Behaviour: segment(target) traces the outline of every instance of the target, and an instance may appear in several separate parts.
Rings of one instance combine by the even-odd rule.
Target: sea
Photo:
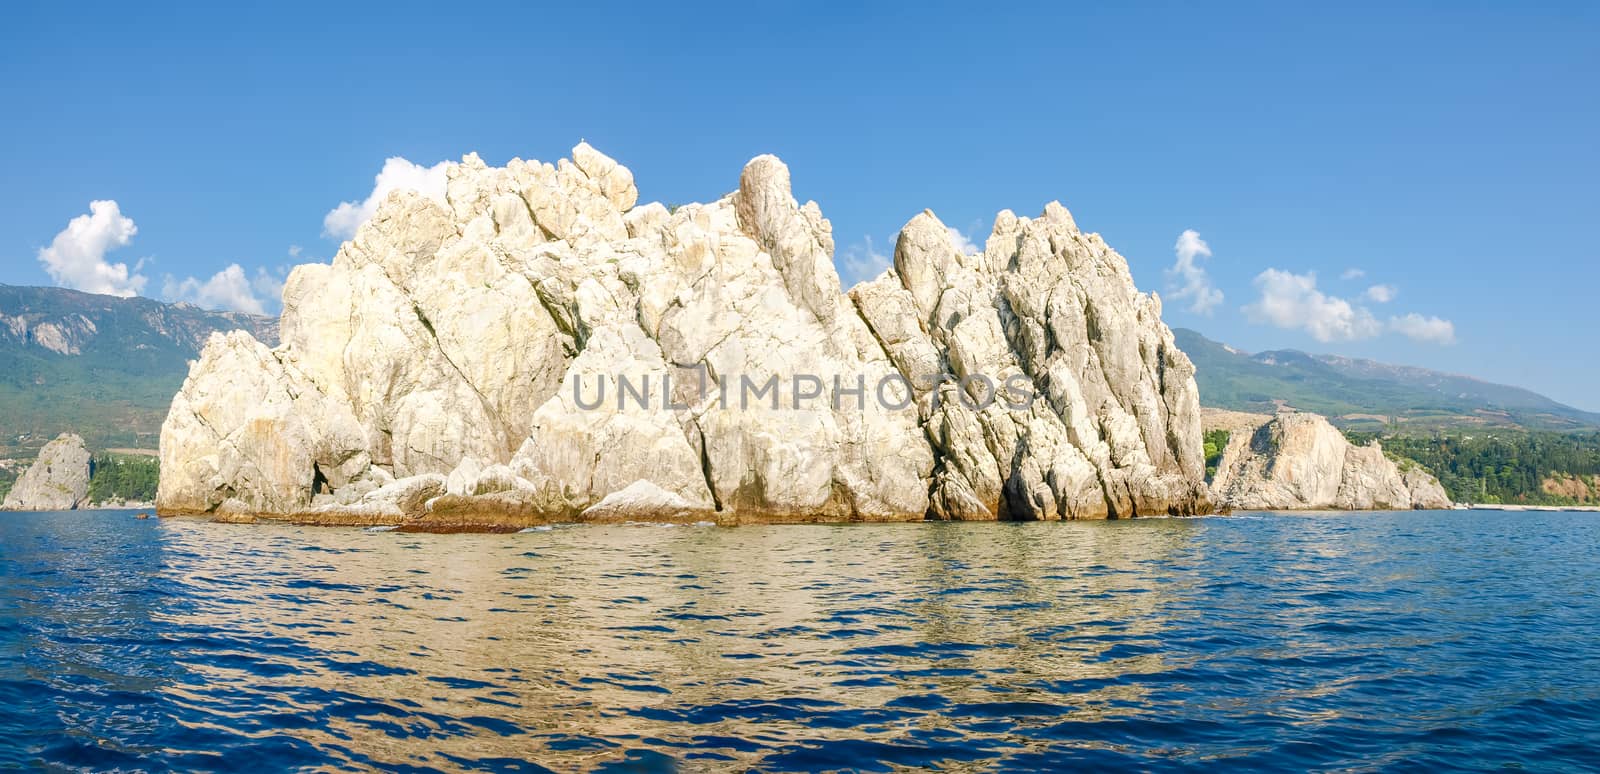
[[[112,511],[0,515],[0,768],[69,771],[995,771],[1140,770],[1396,771],[1595,770],[1600,757],[1600,514],[1473,512],[1246,514],[1211,518],[1049,523],[939,523],[821,526],[561,526],[505,535],[433,535],[345,528],[218,524]]]

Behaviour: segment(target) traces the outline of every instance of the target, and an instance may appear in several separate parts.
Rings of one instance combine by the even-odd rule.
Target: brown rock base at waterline
[[[447,503],[441,509],[413,517],[350,510],[322,509],[283,514],[232,512],[197,513],[160,510],[160,518],[198,518],[226,524],[251,524],[274,523],[301,526],[373,528],[386,527],[402,532],[444,534],[473,533],[512,533],[535,527],[569,524],[599,525],[638,524],[709,525],[725,527],[771,525],[900,524],[955,521],[966,522],[1097,521],[1118,520],[1103,514],[1088,518],[1037,519],[997,518],[940,519],[936,514],[889,514],[840,516],[813,512],[715,512],[654,509],[626,512],[586,513],[555,513],[521,509],[494,510],[481,504]],[[1210,515],[1212,511],[1191,512],[1173,511],[1138,515],[1131,518],[1178,518]]]

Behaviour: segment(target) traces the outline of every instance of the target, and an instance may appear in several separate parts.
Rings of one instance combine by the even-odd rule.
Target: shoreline
[[[1464,504],[1459,510],[1479,510],[1513,512],[1600,512],[1600,505],[1533,505],[1511,504]]]
[[[156,510],[154,503],[129,503],[127,504],[100,504],[85,506],[64,510],[24,508],[16,508],[0,509],[0,513],[61,513],[84,512],[123,511],[143,511],[155,516]]]
[[[1119,521],[1197,519],[1275,513],[1287,515],[1389,513],[1441,513],[1467,511],[1600,513],[1600,506],[1523,505],[1519,504],[1461,504],[1445,509],[1383,509],[1345,510],[1325,508],[1307,509],[1242,509],[1203,514],[1174,515],[1162,513],[1123,519],[989,520],[950,520],[893,518],[861,519],[795,518],[717,518],[715,514],[635,514],[632,518],[619,516],[597,519],[539,519],[397,520],[390,518],[329,518],[327,514],[225,514],[160,511],[149,504],[99,505],[63,511],[35,510],[5,510],[0,513],[40,513],[115,512],[144,513],[154,518],[192,519],[220,524],[278,524],[296,526],[369,529],[379,526],[410,533],[466,533],[481,534],[510,533],[541,526],[667,524],[683,526],[707,524],[723,527],[781,525],[841,526],[887,524],[964,523],[975,521],[982,523],[1001,523]]]

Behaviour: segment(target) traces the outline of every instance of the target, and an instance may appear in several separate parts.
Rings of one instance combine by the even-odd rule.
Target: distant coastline
[[[1530,511],[1545,512],[1600,512],[1600,506],[1572,505],[1533,505],[1511,504],[1463,504],[1457,509],[1466,510],[1511,511],[1516,512]]]

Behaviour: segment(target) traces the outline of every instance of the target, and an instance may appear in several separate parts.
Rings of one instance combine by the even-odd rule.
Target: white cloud
[[[1265,322],[1280,328],[1304,330],[1320,342],[1343,341],[1371,338],[1382,332],[1383,326],[1367,309],[1353,305],[1344,299],[1329,296],[1317,290],[1315,272],[1302,275],[1270,268],[1256,277],[1254,283],[1262,295],[1255,303],[1243,308],[1250,320],[1259,323]]]
[[[983,248],[973,243],[968,237],[955,227],[951,226],[947,226],[950,240],[959,253],[966,255],[970,255],[982,252]]]
[[[1415,313],[1410,313],[1405,315],[1390,318],[1389,323],[1390,329],[1418,342],[1444,344],[1453,344],[1456,340],[1453,322],[1436,317],[1428,317]]]
[[[891,257],[877,251],[872,239],[868,235],[862,242],[848,248],[840,258],[841,278],[846,289],[862,281],[873,279],[889,267],[892,261]]]
[[[358,228],[373,216],[377,208],[392,191],[407,189],[414,190],[443,204],[445,200],[447,162],[441,162],[430,167],[424,167],[401,157],[388,158],[381,171],[375,178],[373,191],[360,203],[348,201],[342,203],[326,214],[324,221],[324,235],[341,239],[353,238]]]
[[[90,203],[90,214],[76,216],[54,238],[50,246],[39,249],[38,259],[55,282],[63,286],[87,292],[125,297],[135,296],[143,291],[147,278],[137,273],[142,262],[130,271],[126,263],[109,263],[104,259],[107,252],[128,245],[137,233],[137,227],[131,218],[123,216],[115,200],[97,200]]]
[[[40,249],[38,258],[54,281],[60,285],[88,292],[127,297],[139,295],[148,283],[148,278],[138,273],[147,261],[141,258],[130,271],[125,263],[110,263],[104,259],[109,251],[129,245],[138,231],[135,222],[121,213],[118,203],[111,200],[97,200],[90,203],[90,213],[73,218],[66,228],[56,235],[50,246]],[[286,268],[271,272],[264,268],[258,269],[254,278],[249,277],[241,266],[233,264],[204,281],[191,277],[180,280],[168,275],[163,282],[162,297],[169,301],[186,301],[203,307],[261,314],[280,305]]]
[[[1351,268],[1344,271],[1341,275],[1342,280],[1348,281],[1365,277],[1366,273],[1364,270],[1357,268]]]
[[[1189,299],[1189,311],[1209,315],[1215,307],[1223,302],[1223,293],[1212,285],[1205,269],[1197,263],[1197,258],[1210,258],[1212,253],[1209,247],[1196,231],[1191,229],[1183,231],[1174,246],[1176,261],[1173,267],[1166,271],[1171,299]]]
[[[1347,341],[1371,338],[1387,332],[1397,333],[1422,343],[1451,344],[1456,341],[1453,322],[1436,317],[1428,317],[1415,313],[1391,317],[1385,322],[1380,320],[1367,308],[1317,290],[1315,273],[1300,274],[1269,268],[1253,281],[1262,294],[1256,302],[1243,308],[1253,322],[1270,324],[1280,328],[1303,330],[1320,342]],[[1391,285],[1377,285],[1368,289],[1363,296],[1380,303],[1392,300],[1397,292]]]
[[[233,311],[259,315],[274,312],[280,308],[286,269],[281,267],[274,271],[259,267],[254,277],[250,277],[239,264],[232,264],[204,281],[190,276],[180,280],[169,275],[164,280],[162,294],[164,299],[171,302],[186,302],[208,309]]]
[[[836,266],[839,272],[842,284],[847,289],[860,282],[873,279],[890,267],[893,261],[892,255],[880,252],[875,242],[869,235],[859,242],[844,249],[836,255]],[[956,250],[966,256],[983,252],[984,248],[971,241],[965,234],[955,227],[946,226],[949,240]]]
[[[303,248],[299,245],[295,245],[291,244],[288,249],[288,256],[292,259],[298,259],[303,252]]]
[[[280,267],[274,271],[268,271],[265,267],[257,268],[256,276],[251,280],[251,287],[262,301],[263,307],[270,312],[281,308],[283,291],[288,271],[287,267]]]
[[[166,300],[176,302],[188,302],[207,309],[221,309],[256,314],[265,314],[265,309],[261,299],[257,298],[251,282],[240,265],[232,264],[204,281],[191,277],[180,280],[170,276],[165,279],[162,294]]]
[[[1398,290],[1395,286],[1386,284],[1378,284],[1370,287],[1362,294],[1365,298],[1375,303],[1387,303],[1393,300],[1398,294]]]

